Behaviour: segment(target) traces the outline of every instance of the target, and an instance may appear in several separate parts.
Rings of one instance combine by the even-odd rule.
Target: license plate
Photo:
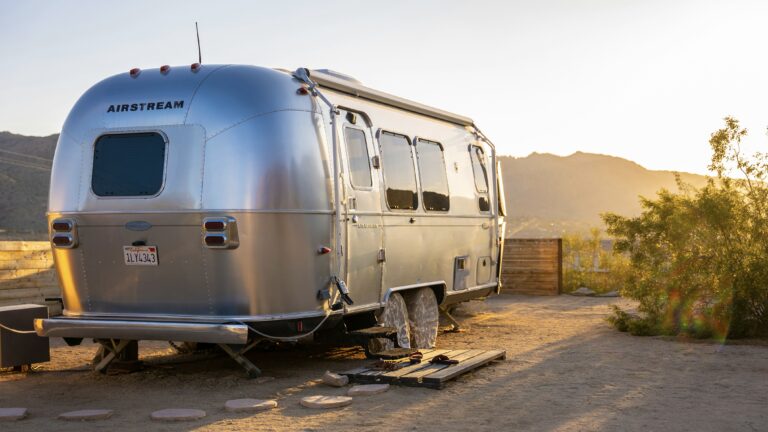
[[[158,266],[158,255],[156,246],[123,246],[125,265]]]

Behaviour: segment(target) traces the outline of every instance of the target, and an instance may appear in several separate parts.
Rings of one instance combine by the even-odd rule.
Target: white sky
[[[751,132],[750,145],[766,148],[765,128],[768,123],[768,1],[647,0],[409,1],[366,2],[297,0],[276,2],[102,1],[52,2],[0,0],[0,130],[33,135],[56,133],[79,95],[101,78],[137,67],[189,64],[197,60],[193,21],[200,21],[204,63],[239,63],[281,67],[331,68],[355,76],[368,86],[472,117],[506,155],[524,156],[534,151],[566,155],[579,151],[609,154],[631,159],[649,168],[704,172],[709,159],[708,138],[726,114],[736,116]]]

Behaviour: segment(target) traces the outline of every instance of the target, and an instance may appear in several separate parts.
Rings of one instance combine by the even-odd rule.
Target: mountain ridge
[[[534,152],[524,157],[500,156],[507,208],[508,236],[521,237],[551,237],[561,235],[565,232],[582,231],[602,225],[599,213],[612,212],[627,215],[637,215],[641,210],[639,196],[652,197],[661,188],[676,190],[675,174],[679,174],[683,181],[698,187],[706,183],[707,176],[681,172],[648,170],[635,162],[618,157],[577,151],[568,156]],[[58,134],[40,137],[20,135],[4,131],[0,135],[0,238],[46,238],[46,214],[50,169]]]

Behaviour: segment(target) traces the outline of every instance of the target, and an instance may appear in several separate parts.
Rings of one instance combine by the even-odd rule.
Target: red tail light
[[[69,247],[73,246],[73,239],[71,235],[67,234],[57,234],[53,236],[52,241],[53,244],[58,247]]]
[[[61,232],[69,232],[72,230],[73,226],[72,222],[67,220],[61,221],[63,220],[57,220],[52,223],[52,228],[54,231]]]
[[[232,217],[226,216],[221,217],[212,217],[204,218],[202,225],[203,243],[206,247],[217,249],[236,249],[239,245],[239,240],[236,220]]]
[[[227,239],[225,235],[221,234],[207,234],[205,237],[205,244],[208,246],[217,247],[221,247],[226,245]]]
[[[208,231],[222,231],[226,228],[226,224],[224,221],[220,220],[207,220],[204,224],[204,228]]]
[[[78,239],[77,229],[74,219],[60,218],[52,221],[51,224],[51,242],[55,248],[73,248],[77,247]]]

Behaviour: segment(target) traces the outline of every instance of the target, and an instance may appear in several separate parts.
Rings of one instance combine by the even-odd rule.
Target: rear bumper
[[[48,337],[60,337],[106,339],[155,340],[234,344],[246,344],[248,339],[248,327],[243,324],[191,323],[115,320],[107,320],[60,318],[51,318],[47,319],[35,319],[34,324],[35,330],[39,336]]]

